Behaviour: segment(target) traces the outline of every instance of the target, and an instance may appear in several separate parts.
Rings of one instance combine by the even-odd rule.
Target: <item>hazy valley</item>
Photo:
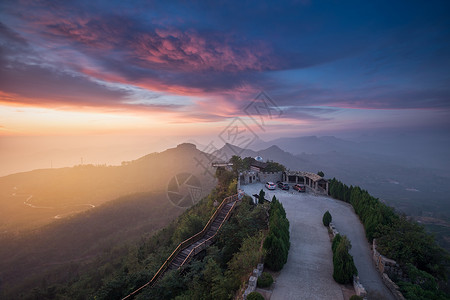
[[[421,149],[417,149],[426,142],[421,139],[414,141],[408,140],[408,146],[403,145],[403,140],[384,142],[380,142],[377,147],[372,146],[375,142],[358,143],[332,137],[321,137],[312,136],[306,137],[279,139],[267,142],[258,141],[250,145],[248,150],[226,144],[217,155],[224,154],[229,157],[237,153],[243,157],[260,155],[266,160],[278,161],[293,170],[305,170],[313,172],[323,171],[326,178],[336,178],[344,182],[348,185],[359,186],[367,190],[373,195],[389,205],[422,223],[432,232],[436,234],[437,239],[442,246],[450,250],[450,187],[448,183],[450,179],[450,169],[447,169],[448,159],[442,147],[436,150],[436,146],[445,147],[448,142],[433,143],[432,151],[442,151],[433,155]],[[421,157],[428,157],[431,167],[427,165]],[[411,147],[411,151],[404,150],[407,146]]]

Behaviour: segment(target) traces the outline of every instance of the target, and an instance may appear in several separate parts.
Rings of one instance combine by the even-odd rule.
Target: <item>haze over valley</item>
[[[309,271],[317,269],[314,249],[318,249],[324,269],[313,277],[333,284],[333,294],[348,300],[353,294],[365,296],[353,276],[357,274],[351,253],[376,261],[374,267],[356,258],[362,278],[367,273],[379,283],[369,286],[368,300],[379,299],[376,286],[384,283],[383,295],[403,293],[405,299],[444,300],[450,293],[450,203],[450,2],[442,0],[422,1],[274,1],[258,2],[236,1],[219,3],[203,1],[18,1],[0,1],[0,299],[124,299],[231,299],[241,297],[255,287],[266,300],[285,294],[283,278],[300,283]],[[250,277],[262,261],[269,271],[258,273],[267,289]],[[306,266],[294,279],[282,272],[284,263],[291,272],[297,264]],[[285,206],[307,214],[309,208],[314,213],[306,218],[285,212]],[[297,290],[300,298],[320,297]],[[344,224],[339,238],[333,224]],[[240,184],[246,184],[252,195],[245,195]],[[310,205],[320,195],[320,202]],[[296,239],[290,243],[290,232]]]

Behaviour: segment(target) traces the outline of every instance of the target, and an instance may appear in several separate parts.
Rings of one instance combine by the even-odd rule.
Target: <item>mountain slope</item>
[[[211,175],[214,171],[207,162],[208,156],[191,144],[181,144],[175,148],[169,149],[163,152],[150,154],[133,161],[124,163],[120,166],[102,166],[84,165],[71,168],[51,169],[44,169],[10,175],[0,178],[0,235],[15,233],[36,228],[52,222],[59,218],[64,218],[100,205],[115,198],[130,194],[153,191],[158,192],[165,192],[169,182],[175,175],[184,172],[191,173],[199,179],[203,188],[203,195],[208,193],[215,184],[215,180]],[[196,161],[205,161],[208,172]]]
[[[30,290],[48,274],[66,276],[64,280],[71,281],[85,268],[94,266],[101,257],[111,255],[119,258],[121,254],[113,251],[129,251],[124,245],[142,238],[167,225],[185,211],[185,207],[176,206],[168,191],[175,175],[177,179],[184,178],[180,174],[190,173],[197,178],[202,191],[196,196],[200,198],[209,193],[216,183],[216,179],[198,165],[198,160],[203,160],[206,167],[207,156],[190,144],[183,144],[160,153],[150,154],[118,167],[103,167],[87,166],[50,170],[40,170],[12,175],[0,178],[0,186],[9,187],[17,195],[3,198],[0,206],[9,208],[9,213],[15,213],[19,215],[10,222],[3,222],[10,228],[30,218],[33,226],[22,225],[22,231],[15,230],[13,234],[9,231],[0,235],[0,283],[14,294],[19,294],[22,286],[25,290]],[[92,203],[96,206],[63,214],[72,207],[78,207],[82,203]],[[34,207],[25,205],[23,200],[24,196],[18,195],[19,191],[26,195],[31,194],[34,201],[29,201]],[[180,194],[189,192],[180,184]],[[62,218],[54,219],[54,214],[60,214]],[[125,195],[115,199],[110,199],[116,195]],[[215,171],[208,167],[209,172]],[[0,210],[6,217],[4,210]]]
[[[31,233],[17,237],[3,237],[0,241],[0,277],[4,285],[13,285],[20,282],[24,283],[35,276],[60,267],[69,265],[72,261],[80,264],[89,263],[100,254],[132,240],[138,239],[144,235],[150,234],[167,225],[184,211],[168,202],[166,194],[161,192],[157,193],[150,192],[126,196],[109,202],[101,206],[78,214],[72,217],[57,221]]]

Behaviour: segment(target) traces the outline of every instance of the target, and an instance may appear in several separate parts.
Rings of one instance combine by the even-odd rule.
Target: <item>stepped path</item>
[[[197,254],[195,250],[203,250],[202,245],[207,244],[209,240],[215,236],[218,230],[222,225],[224,223],[225,219],[234,206],[234,202],[231,202],[224,205],[215,219],[212,223],[210,228],[206,231],[205,235],[201,239],[185,248],[176,255],[170,264],[167,270],[171,270],[176,269],[186,264],[189,260],[191,256]]]
[[[166,272],[172,270],[177,269],[189,263],[190,260],[197,254],[213,243],[216,235],[219,230],[228,219],[230,217],[231,213],[240,199],[239,195],[238,194],[225,198],[211,217],[203,230],[179,244],[177,248],[173,252],[150,281],[123,298],[122,300],[131,299],[142,291],[144,288],[153,286],[159,279],[163,277]]]

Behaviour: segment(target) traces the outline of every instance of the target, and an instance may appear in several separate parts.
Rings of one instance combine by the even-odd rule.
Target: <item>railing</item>
[[[154,285],[160,277],[166,271],[170,264],[177,255],[184,249],[188,246],[196,242],[202,238],[209,229],[217,216],[220,212],[224,205],[233,201],[237,201],[239,199],[238,194],[236,194],[225,198],[218,207],[205,226],[202,231],[198,232],[198,233],[182,242],[178,246],[166,260],[150,281],[145,284],[122,299],[122,300],[131,299],[146,287]],[[220,229],[223,223],[223,221],[218,229]],[[225,219],[229,216],[229,212]],[[235,203],[232,207],[234,208]]]
[[[192,258],[194,256],[199,253],[203,250],[208,246],[212,244],[213,240],[213,239],[217,234],[220,229],[221,229],[223,225],[230,216],[232,211],[233,211],[235,206],[236,206],[236,201],[232,206],[230,210],[228,212],[218,228],[214,234],[209,238],[203,242],[192,249],[180,266],[180,267],[184,265],[189,262]]]

